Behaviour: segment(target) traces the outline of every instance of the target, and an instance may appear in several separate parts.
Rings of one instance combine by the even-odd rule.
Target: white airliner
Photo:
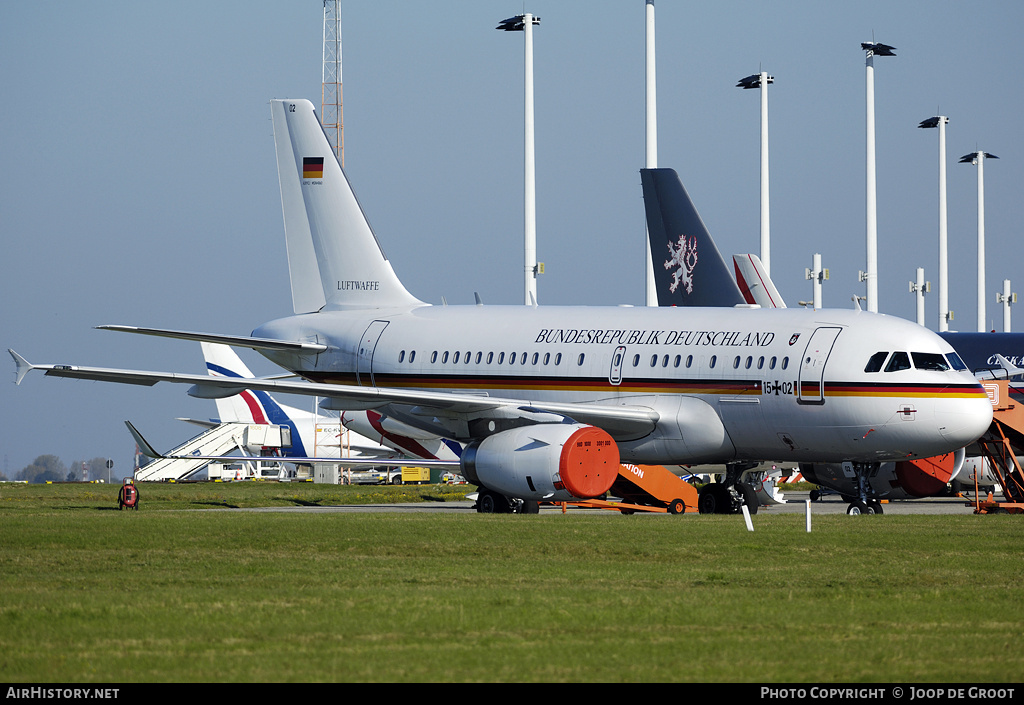
[[[849,310],[672,307],[431,306],[413,297],[399,281],[370,227],[308,100],[273,100],[272,109],[295,315],[266,323],[245,337],[113,326],[103,328],[250,347],[307,381],[271,379],[239,380],[207,376],[62,365],[33,365],[15,352],[19,383],[31,369],[44,369],[47,375],[148,385],[163,381],[192,384],[191,395],[207,398],[230,396],[245,388],[325,397],[324,406],[336,410],[369,410],[424,433],[465,443],[458,471],[501,507],[507,499],[565,501],[602,496],[616,479],[620,463],[663,465],[724,462],[731,469],[724,483],[709,484],[699,499],[703,510],[731,510],[745,500],[735,481],[742,469],[759,460],[846,462],[862,477],[886,461],[935,456],[965,447],[989,428],[993,410],[983,389],[943,339],[908,320]],[[691,251],[677,211],[685,192],[674,171],[642,170],[643,182],[657,186],[665,228],[678,237],[674,288],[701,291],[701,253]],[[874,361],[894,350],[907,350],[908,364],[898,369],[872,371]],[[851,511],[869,511],[869,505],[858,500]]]

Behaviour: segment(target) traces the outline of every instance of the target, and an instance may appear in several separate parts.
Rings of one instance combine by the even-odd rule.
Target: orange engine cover
[[[948,453],[940,456],[897,462],[894,469],[896,477],[901,487],[910,495],[916,497],[928,497],[937,495],[944,491],[956,468],[956,461],[954,453]]]
[[[535,424],[497,433],[467,447],[462,456],[462,471],[467,480],[510,497],[532,500],[568,501],[598,497],[608,491],[617,478],[620,459],[618,447],[609,434],[600,428],[578,424]]]

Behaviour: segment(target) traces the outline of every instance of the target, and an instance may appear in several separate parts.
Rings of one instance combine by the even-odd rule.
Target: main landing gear
[[[535,500],[525,500],[517,498],[510,498],[480,486],[476,507],[478,513],[502,513],[525,514],[539,514],[539,502]]]
[[[702,514],[730,514],[739,513],[745,504],[750,514],[757,514],[758,504],[755,489],[749,484],[738,481],[743,471],[756,466],[756,464],[733,463],[727,465],[725,479],[720,483],[710,483],[701,488],[698,492],[698,511]]]

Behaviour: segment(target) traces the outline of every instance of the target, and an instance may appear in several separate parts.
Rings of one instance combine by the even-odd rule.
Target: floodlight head
[[[986,159],[999,159],[996,155],[981,151],[977,151],[963,156],[959,159],[959,163],[969,163],[973,164],[977,162],[978,158],[982,156]]]
[[[940,123],[944,124],[948,123],[948,119],[944,116],[935,116],[920,122],[918,128],[936,128]]]
[[[525,27],[525,15],[518,15],[501,21],[495,29],[506,31],[523,31]],[[539,17],[533,16],[531,25],[539,25],[541,21]]]
[[[862,42],[861,45],[862,49],[876,56],[895,56],[895,47],[881,43],[871,42]]]
[[[760,74],[754,74],[740,79],[736,86],[746,89],[756,88],[760,86]]]
[[[736,86],[745,89],[753,89],[761,86],[761,74],[754,74],[740,79]],[[772,83],[773,79],[771,76],[767,76],[767,83]]]

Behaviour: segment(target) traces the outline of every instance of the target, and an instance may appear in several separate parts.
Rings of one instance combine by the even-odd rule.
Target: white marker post
[[[806,505],[805,509],[806,531],[808,533],[812,532],[811,531],[811,502],[809,499],[804,501]]]
[[[749,511],[745,503],[741,507],[744,518],[748,532],[753,532],[754,530],[751,519]]]

